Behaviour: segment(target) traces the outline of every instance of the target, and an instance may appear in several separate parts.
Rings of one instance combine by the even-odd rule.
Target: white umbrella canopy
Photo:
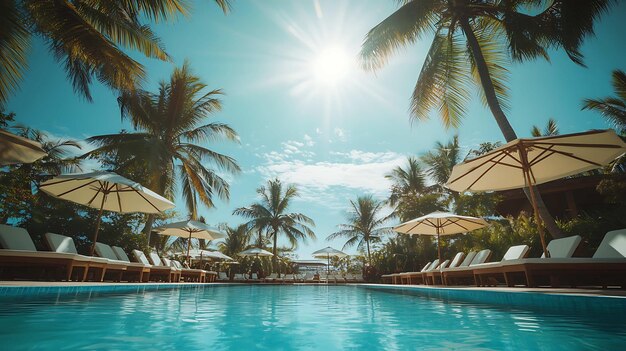
[[[136,212],[156,214],[175,207],[174,203],[137,183],[112,172],[98,171],[97,172],[60,175],[41,184],[39,189],[54,197],[70,201],[90,207],[99,209],[98,219],[90,254],[93,255],[101,220],[103,210],[124,213],[132,213]]]
[[[453,169],[450,177],[446,185],[449,189],[457,191],[494,191],[515,189],[529,186],[526,173],[530,178],[532,186],[605,166],[626,152],[626,143],[611,130],[595,130],[587,132],[554,136],[514,140],[488,153],[456,165]]]
[[[349,255],[339,250],[333,248],[329,246],[329,247],[324,248],[316,251],[312,253],[312,256],[316,258],[327,258],[327,273],[331,272],[330,271],[330,257],[337,257],[341,258],[349,256]]]
[[[465,191],[475,191],[475,192],[504,190],[528,187],[530,189],[531,199],[545,255],[549,257],[546,247],[542,227],[537,209],[533,187],[536,185],[605,166],[626,152],[626,143],[611,130],[594,130],[586,132],[545,137],[522,139],[516,139],[488,153],[454,166],[450,177],[446,185],[450,189],[460,192]]]
[[[192,263],[191,262],[190,250],[191,244],[191,239],[193,238],[209,240],[214,240],[224,238],[226,237],[226,235],[211,227],[199,221],[188,220],[188,221],[175,222],[164,225],[155,229],[156,232],[161,235],[189,238],[187,249],[188,264]]]
[[[262,249],[258,248],[250,248],[252,249],[245,250],[239,253],[238,255],[243,256],[267,257],[274,256],[272,253]]]
[[[18,163],[31,163],[47,155],[47,153],[42,148],[41,144],[35,141],[13,134],[3,130],[0,130],[0,165],[8,165]]]
[[[189,256],[193,259],[211,258],[213,259],[234,260],[234,259],[218,251],[207,250],[197,249],[193,249],[189,251]],[[186,253],[182,252],[180,252],[176,254],[182,256],[186,255]]]
[[[463,233],[482,228],[488,225],[487,221],[481,218],[468,216],[464,216],[446,212],[437,211],[426,215],[403,223],[394,227],[393,230],[399,233],[413,235],[426,235],[437,236],[438,256],[441,261],[440,240],[440,236],[445,235],[449,235]]]

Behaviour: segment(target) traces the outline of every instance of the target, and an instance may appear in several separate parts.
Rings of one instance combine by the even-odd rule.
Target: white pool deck
[[[370,284],[363,284],[371,287],[390,288],[395,288],[399,289],[406,288],[433,289],[476,291],[511,292],[523,293],[524,292],[532,293],[555,294],[571,295],[594,296],[606,296],[626,298],[626,290],[614,289],[585,289],[563,288],[543,288],[505,287],[488,287],[456,286],[452,287],[440,286],[412,285],[371,284]],[[135,283],[113,282],[54,282],[32,281],[0,281],[0,287],[70,287],[79,286],[83,287],[90,286],[96,287],[107,286],[149,286],[153,285],[177,287],[178,286],[199,286],[222,285],[257,285],[261,286],[266,285],[279,285],[287,288],[294,285],[315,285],[325,286],[328,284],[275,284],[228,282],[198,283]]]

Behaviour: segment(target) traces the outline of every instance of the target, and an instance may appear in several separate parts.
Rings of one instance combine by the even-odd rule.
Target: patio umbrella
[[[326,247],[326,248],[318,250],[312,253],[312,256],[316,258],[324,257],[327,258],[327,274],[329,274],[330,270],[330,258],[333,257],[337,257],[341,258],[349,256],[349,255],[339,250],[337,250],[331,247]]]
[[[189,239],[187,249],[188,264],[192,263],[191,262],[190,254],[191,238],[210,240],[220,239],[226,237],[226,235],[210,227],[204,223],[198,221],[188,220],[189,221],[184,221],[167,224],[155,229],[156,232],[161,235],[174,236],[187,238]]]
[[[438,257],[441,262],[440,236],[445,235],[449,235],[463,233],[482,228],[488,225],[487,221],[481,218],[457,215],[452,213],[436,211],[421,217],[403,223],[393,228],[394,231],[405,234],[413,234],[437,236]]]
[[[192,249],[188,254],[190,258],[203,260],[201,259],[205,258],[209,258],[227,260],[234,260],[234,259],[218,251],[207,250],[197,249]],[[184,252],[175,253],[180,256],[182,256],[186,254]]]
[[[626,151],[626,143],[611,130],[594,130],[587,132],[546,137],[523,139],[516,139],[488,153],[454,166],[450,177],[446,185],[450,189],[460,192],[465,191],[495,191],[528,187],[536,221],[538,226],[544,254],[549,257],[546,247],[543,230],[538,213],[534,190],[535,185],[598,168],[608,164]]]
[[[273,254],[265,250],[258,248],[250,248],[252,249],[245,250],[239,253],[238,255],[243,256],[253,256],[258,258],[259,257],[267,257],[274,256]]]
[[[90,207],[99,209],[90,255],[93,253],[98,236],[103,210],[121,213],[132,213],[136,212],[154,214],[161,213],[166,210],[175,207],[174,203],[137,183],[112,172],[98,171],[97,172],[74,174],[67,174],[58,176],[41,184],[40,189],[44,192],[54,197],[70,201]]]
[[[47,155],[47,154],[42,148],[40,143],[8,132],[0,129],[0,165],[6,165],[18,163],[31,163]]]

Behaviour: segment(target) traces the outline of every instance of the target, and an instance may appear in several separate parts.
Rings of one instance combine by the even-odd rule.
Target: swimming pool
[[[209,349],[214,350],[422,350],[458,349],[505,350],[618,350],[626,346],[625,311],[608,315],[553,313],[447,301],[403,292],[393,293],[355,286],[272,286],[226,285],[147,291],[139,293],[100,292],[30,296],[26,295],[0,297],[0,338],[3,350],[37,349],[42,350],[84,349],[131,350]]]

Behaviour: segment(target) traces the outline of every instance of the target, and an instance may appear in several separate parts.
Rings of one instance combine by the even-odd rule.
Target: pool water
[[[5,350],[190,350],[514,350],[623,350],[626,346],[626,320],[623,311],[617,311],[612,316],[551,314],[538,311],[518,310],[430,299],[415,295],[384,292],[356,286],[213,286],[132,293],[86,293],[67,295],[0,297],[0,349]]]

